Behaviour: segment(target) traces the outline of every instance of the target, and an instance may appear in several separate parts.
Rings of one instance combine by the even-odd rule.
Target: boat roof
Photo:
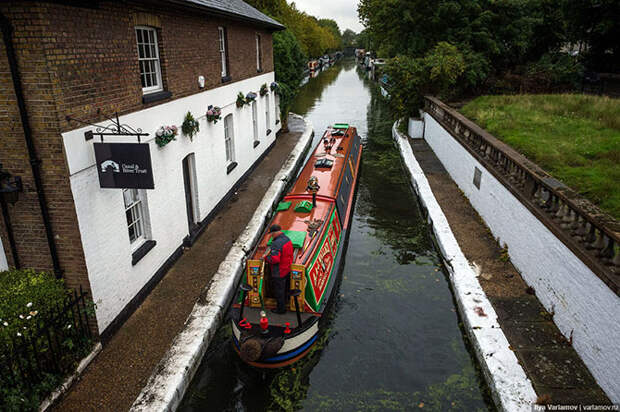
[[[326,130],[317,146],[305,165],[291,190],[284,198],[284,202],[292,202],[288,209],[277,212],[271,224],[278,224],[286,231],[304,232],[306,235],[302,249],[294,254],[294,263],[303,264],[310,255],[315,246],[309,244],[319,236],[311,237],[308,231],[308,223],[317,220],[322,220],[321,225],[318,229],[318,234],[322,233],[336,206],[335,201],[346,164],[344,159],[347,159],[357,132],[355,128],[345,124],[335,124]],[[296,212],[295,207],[301,202],[305,201],[312,202],[312,195],[306,190],[309,179],[313,176],[317,177],[320,188],[317,194],[316,206],[309,212]],[[267,246],[270,236],[266,232],[260,241],[254,254],[255,258],[260,257]],[[330,168],[318,166],[316,162],[325,159],[333,162]],[[331,150],[327,150],[327,146],[323,143],[326,138]]]

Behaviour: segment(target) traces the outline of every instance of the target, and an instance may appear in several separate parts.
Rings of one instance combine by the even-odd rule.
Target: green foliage
[[[337,24],[333,20],[325,19],[319,20],[297,9],[294,2],[289,3],[285,0],[248,0],[247,2],[261,11],[271,16],[285,26],[291,31],[300,44],[302,52],[306,55],[312,57],[318,57],[328,52],[338,50],[341,46],[342,42]]]
[[[618,100],[605,97],[571,94],[545,95],[482,96],[469,103],[461,109],[464,115],[475,121],[481,126],[538,164],[554,176],[577,191],[617,219],[620,219],[620,191],[617,186],[620,179],[620,104]]]
[[[378,55],[388,57],[404,55],[414,58],[424,57],[440,42],[450,43],[458,48],[464,57],[465,65],[464,73],[458,84],[461,93],[474,92],[492,87],[491,80],[506,81],[505,74],[511,76],[515,73],[526,82],[534,83],[540,78],[547,90],[574,83],[574,78],[580,74],[580,68],[559,53],[564,47],[573,45],[576,50],[580,50],[579,61],[588,68],[604,68],[608,71],[616,70],[620,65],[620,3],[613,0],[516,0],[510,1],[478,0],[440,0],[433,2],[418,0],[359,0],[358,14]]]
[[[22,333],[36,325],[36,320],[49,314],[52,309],[63,304],[66,298],[67,294],[62,280],[58,280],[50,274],[36,272],[29,269],[24,270],[12,270],[0,272],[0,345],[8,345],[9,337],[15,337],[18,332]]]
[[[347,29],[343,32],[342,37],[342,42],[344,47],[357,47],[357,39],[358,35],[354,31],[350,29]]]
[[[52,275],[31,270],[8,270],[0,273],[0,361],[3,367],[0,377],[0,411],[36,411],[42,399],[58,386],[64,378],[64,373],[52,374],[40,369],[35,370],[43,376],[27,376],[28,384],[23,380],[20,370],[30,371],[34,361],[34,353],[16,351],[14,345],[23,345],[33,342],[37,350],[36,358],[41,365],[57,364],[64,372],[72,372],[77,361],[87,354],[93,343],[76,329],[72,311],[65,314],[66,318],[58,317],[58,308],[63,308],[69,297],[62,280],[58,280]],[[53,356],[47,336],[39,336],[38,329],[44,325],[53,325],[49,333],[53,342],[58,342],[55,350],[56,356]],[[4,367],[12,368],[14,379]]]
[[[188,136],[191,140],[195,134],[197,134],[199,130],[199,122],[195,120],[192,114],[188,111],[184,119],[181,129],[184,135]]]
[[[463,56],[455,46],[441,41],[424,58],[414,58],[403,55],[390,60],[383,70],[389,77],[390,85],[395,86],[390,88],[390,102],[399,117],[415,116],[422,107],[424,94],[450,95],[456,82],[465,70],[465,61]]]
[[[304,54],[298,41],[291,31],[286,30],[284,31],[275,33],[273,37],[274,61],[275,76],[278,83],[280,101],[281,119],[286,119],[289,110],[295,95],[304,76],[303,72],[306,59]]]

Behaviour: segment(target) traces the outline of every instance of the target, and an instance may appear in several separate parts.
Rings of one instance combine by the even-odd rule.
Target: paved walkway
[[[247,225],[272,181],[302,134],[304,127],[303,120],[291,118],[289,124],[290,132],[280,135],[271,151],[245,181],[234,195],[208,226],[192,247],[186,251],[136,311],[112,338],[63,400],[56,406],[55,410],[66,411],[127,411],[146,383],[154,368],[170,346],[174,338],[181,330],[196,301],[226,255],[232,244]]]
[[[547,312],[498,245],[490,231],[464,195],[451,178],[426,142],[421,139],[409,139],[412,149],[429,182],[434,195],[440,205],[465,256],[469,261],[476,264],[480,272],[479,280],[498,316],[498,321],[518,359],[523,366],[540,400],[545,403],[582,404],[610,404],[609,400],[596,382],[579,356],[552,321],[553,315]]]

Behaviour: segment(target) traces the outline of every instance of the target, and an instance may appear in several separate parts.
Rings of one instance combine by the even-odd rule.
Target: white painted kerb
[[[197,302],[187,320],[183,329],[175,338],[171,347],[156,367],[148,382],[131,407],[131,411],[173,411],[177,409],[194,375],[211,340],[220,324],[244,267],[247,254],[252,248],[262,232],[267,221],[284,191],[289,180],[293,177],[311,142],[313,133],[311,124],[305,120],[305,129],[299,141],[274,179],[246,228],[235,242],[206,289],[206,298]],[[297,114],[291,116],[301,118]]]
[[[428,210],[428,219],[432,226],[447,267],[460,314],[498,409],[511,412],[516,411],[531,412],[531,405],[536,401],[536,394],[530,381],[518,361],[497,321],[497,315],[482,289],[475,272],[463,254],[451,230],[448,222],[433,194],[429,184],[406,139],[397,130],[397,124],[394,124],[392,133],[401,153],[406,169],[410,175],[412,184],[423,205]],[[480,317],[473,308],[480,307],[488,316]]]

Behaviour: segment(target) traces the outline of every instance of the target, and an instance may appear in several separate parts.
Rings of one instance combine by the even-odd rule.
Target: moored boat
[[[270,312],[277,306],[270,283],[270,265],[261,259],[271,242],[270,234],[265,232],[248,259],[240,287],[238,300],[233,306],[231,317],[234,347],[244,361],[253,366],[268,368],[281,367],[294,362],[307,354],[318,337],[323,317],[333,300],[340,275],[340,269],[347,242],[362,152],[361,140],[355,127],[351,127],[347,124],[336,124],[326,131],[290,190],[278,205],[275,215],[267,227],[278,225],[293,244],[293,258],[290,275],[290,288],[285,313],[279,314]]]

